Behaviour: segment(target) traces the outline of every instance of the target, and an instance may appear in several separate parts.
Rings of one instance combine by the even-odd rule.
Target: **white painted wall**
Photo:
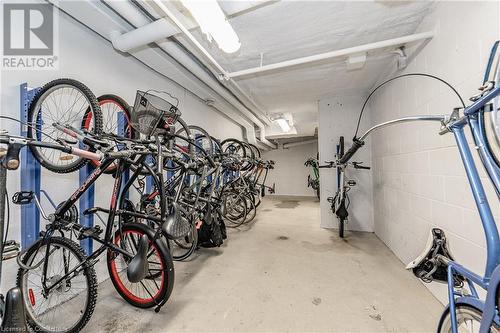
[[[358,117],[364,98],[360,96],[337,96],[319,100],[319,150],[320,164],[329,161],[335,160],[336,149],[340,136],[344,136],[345,147],[346,151],[351,145]],[[358,184],[349,191],[350,202],[347,230],[367,231],[371,232],[374,230],[373,221],[372,176],[370,170],[359,170],[351,168],[346,169],[346,178],[355,180]],[[327,198],[334,196],[337,190],[337,171],[333,168],[320,168],[321,196],[321,227],[328,228],[338,228],[338,220],[332,212]],[[371,166],[371,157],[370,142],[368,141],[365,148],[352,160],[362,162],[367,166]],[[369,113],[367,109],[367,117],[363,119],[363,125],[369,124]]]
[[[19,118],[20,101],[19,85],[27,81],[30,87],[36,87],[56,78],[67,77],[76,79],[87,85],[97,96],[107,93],[112,93],[121,96],[130,103],[134,102],[136,89],[155,89],[169,92],[180,99],[179,109],[183,112],[182,117],[188,124],[201,125],[212,135],[221,139],[229,137],[242,138],[242,132],[239,126],[174,83],[146,67],[132,57],[116,52],[109,43],[61,12],[59,19],[60,30],[59,35],[60,40],[59,71],[1,71],[1,114]],[[43,169],[42,174],[42,188],[48,191],[57,203],[68,198],[78,184],[78,172],[62,175],[56,175]],[[96,183],[96,204],[106,207],[109,203],[112,181],[111,176],[104,176]],[[20,222],[19,207],[11,204],[11,221],[9,238],[20,239]],[[16,267],[14,260],[6,263],[1,286],[13,286]],[[8,173],[8,188],[10,195],[19,190],[20,174],[19,170]],[[13,134],[19,134],[19,124],[1,119],[0,128],[6,128]],[[107,277],[105,273],[98,274],[100,279]]]
[[[290,149],[279,149],[268,151],[263,153],[263,159],[268,160],[274,160],[276,163],[274,169],[269,172],[266,184],[270,186],[274,183],[276,184],[276,191],[275,195],[302,196],[316,196],[315,192],[311,187],[307,187],[307,178],[312,168],[304,166],[305,161],[310,157],[316,158],[318,150],[317,142],[303,145],[289,148]]]
[[[437,227],[444,229],[456,259],[479,274],[484,273],[485,259],[485,242],[481,225],[457,150],[451,133],[442,137],[438,136],[439,124],[416,123],[384,129],[372,137],[372,144],[374,184],[375,232],[405,264],[422,252],[430,228]],[[500,2],[438,2],[434,12],[422,22],[419,32],[436,28],[436,36],[410,64],[404,73],[419,72],[435,74],[450,82],[467,99],[477,92],[476,88],[480,86],[491,46],[500,36]],[[451,113],[453,107],[461,104],[442,84],[423,78],[410,78],[394,82],[375,95],[370,105],[373,124],[406,115]],[[480,167],[481,176],[486,186],[490,203],[496,219],[500,222],[500,208],[499,201],[486,177],[484,170]],[[439,299],[446,303],[445,285],[434,283],[427,286]]]

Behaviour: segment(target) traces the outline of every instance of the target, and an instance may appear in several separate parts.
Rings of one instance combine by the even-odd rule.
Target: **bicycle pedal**
[[[12,198],[12,202],[15,204],[22,205],[29,204],[33,201],[34,197],[34,192],[32,191],[19,191],[14,194]]]
[[[7,260],[12,258],[17,257],[21,250],[21,247],[19,243],[13,240],[9,240],[4,243],[4,246],[2,256],[2,260]]]
[[[95,237],[99,236],[102,232],[103,231],[99,225],[92,227],[84,227],[82,228],[78,237],[79,241],[80,240],[91,237]]]

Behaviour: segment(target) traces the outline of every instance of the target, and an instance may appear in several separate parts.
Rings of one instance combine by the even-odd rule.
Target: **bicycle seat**
[[[14,287],[8,291],[5,299],[5,309],[3,314],[3,318],[0,329],[1,332],[6,332],[10,331],[17,332],[28,332],[28,330],[25,319],[25,310],[23,304],[23,299],[21,291],[18,287]]]
[[[448,247],[444,231],[438,228],[432,228],[425,249],[418,257],[407,265],[406,269],[410,270],[411,269],[416,277],[427,283],[434,281],[445,283],[447,283],[447,261],[452,261],[454,260]],[[459,286],[463,283],[464,279],[463,277],[456,275],[454,285]]]
[[[130,282],[134,283],[138,283],[145,278],[149,270],[149,266],[147,258],[147,254],[149,249],[149,243],[147,235],[143,235],[139,241],[137,252],[128,265],[127,270],[127,277]]]

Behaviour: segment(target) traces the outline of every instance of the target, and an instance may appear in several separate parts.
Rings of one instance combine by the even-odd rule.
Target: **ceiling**
[[[176,17],[185,25],[196,39],[223,68],[226,73],[261,66],[284,61],[357,46],[403,36],[414,33],[422,20],[433,9],[433,3],[429,1],[290,1],[218,1],[240,39],[242,48],[234,54],[225,54],[214,44],[208,42],[188,13],[179,2],[161,1],[164,5],[175,10]],[[348,94],[365,94],[383,74],[387,73],[395,58],[388,48],[367,52],[367,60],[362,69],[347,70],[346,57],[325,60],[313,63],[235,78],[229,82],[214,82],[226,86],[248,110],[238,109],[239,115],[226,113],[231,119],[241,118],[241,123],[252,123],[261,133],[265,122],[269,124],[269,113],[292,113],[297,131],[296,136],[313,136],[317,127],[318,100],[325,96]],[[117,10],[122,4],[108,0],[81,2],[49,0],[107,39],[116,31],[126,32],[166,16],[152,0],[129,0],[127,16]],[[173,41],[178,44],[206,70],[210,71],[214,81],[218,73],[212,64],[182,32],[129,53],[161,73],[175,55],[160,51],[158,47]],[[225,97],[216,89],[207,89],[206,80],[202,83],[195,79],[200,77],[182,65],[175,76],[169,73],[170,77],[203,99],[216,101],[220,108],[235,104],[231,98]],[[254,114],[244,114],[249,110]]]
[[[367,1],[363,2],[291,1],[280,1],[271,3],[231,19],[231,24],[239,36],[242,46],[236,54],[226,54],[219,50],[217,46],[208,42],[197,28],[193,33],[197,39],[228,72],[236,71],[259,66],[262,60],[262,65],[271,64],[292,59],[351,47],[412,34],[432,8],[432,2],[412,1]],[[271,113],[280,112],[288,112],[293,113],[298,135],[312,135],[317,124],[317,102],[322,96],[332,95],[364,93],[372,87],[378,78],[392,62],[394,55],[387,52],[371,52],[363,69],[348,71],[344,59],[337,59],[271,72],[262,73],[235,79],[242,88],[265,110]],[[223,9],[231,5],[231,2],[219,1]],[[179,37],[183,43],[190,43],[183,37]]]

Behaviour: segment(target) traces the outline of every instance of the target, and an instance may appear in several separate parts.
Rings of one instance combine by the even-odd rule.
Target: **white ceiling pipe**
[[[121,34],[117,33],[116,37],[112,41],[114,47],[123,52],[127,52],[135,48],[147,45],[147,44],[168,38],[180,32],[178,28],[166,19],[162,18],[125,33]],[[248,1],[243,2],[229,2],[224,6],[229,8],[225,11],[228,16],[233,17],[252,10],[256,8],[264,6],[272,2],[270,1]],[[190,30],[197,27],[196,22],[188,22],[186,28]],[[121,4],[116,4],[116,8],[126,8]]]
[[[156,44],[171,56],[178,61],[196,76],[226,100],[234,107],[242,113],[251,121],[255,123],[259,127],[260,131],[259,139],[270,148],[275,148],[275,145],[265,138],[265,125],[254,115],[225,90],[220,85],[217,81],[214,81],[212,77],[201,68],[190,58],[184,52],[176,43],[169,41],[165,41]],[[247,130],[247,140],[255,140],[255,131],[252,126],[251,130]]]
[[[143,24],[134,24],[137,28],[120,35],[118,32],[111,36],[113,46],[117,49],[123,52],[127,52],[135,48],[165,39],[180,32],[179,28],[164,18],[159,19],[153,22],[149,22],[146,18],[139,13],[135,7],[127,1],[106,1],[107,4],[116,11],[120,13],[124,12],[127,16],[127,20]],[[262,114],[266,114],[245,91],[233,80],[227,81],[252,105]],[[274,2],[274,1],[259,2],[249,3],[244,6],[237,6],[234,10],[229,13],[232,15],[236,15],[241,12],[247,11],[253,8],[262,6]],[[269,126],[270,122],[265,116],[258,119],[265,124]],[[215,65],[225,73],[221,66],[216,63]],[[186,31],[191,27],[183,27]],[[170,11],[171,17],[176,16]],[[179,25],[182,25],[179,20],[176,19]],[[178,45],[172,47],[178,48]]]
[[[226,72],[224,69],[212,56],[198,41],[174,14],[170,10],[167,6],[165,6],[161,0],[152,0],[169,19],[173,21],[173,22],[184,34],[198,49],[217,69],[221,75],[226,76]]]
[[[163,4],[162,0],[152,0],[169,19],[173,22],[196,47],[210,62],[219,72],[221,79],[227,79],[232,80],[228,76],[226,71],[198,41],[191,33],[187,27],[183,25],[183,24],[167,6]],[[239,93],[243,95],[248,100],[258,109],[260,108],[256,104],[240,87],[236,82],[233,82],[233,86],[237,89]],[[270,123],[270,121],[264,117],[264,121],[268,126]],[[264,114],[260,109],[259,111]]]
[[[405,44],[422,40],[427,40],[433,38],[435,32],[431,31],[419,33],[396,38],[372,43],[362,45],[344,49],[314,55],[285,61],[273,64],[237,71],[225,74],[230,78],[234,78],[276,70],[320,61],[333,58],[349,56],[349,55],[358,54],[379,49],[390,47],[400,46]]]
[[[250,143],[255,144],[257,143],[255,130],[253,124],[245,120],[238,116],[236,116],[230,114],[235,112],[231,110],[230,110],[224,106],[217,105],[213,105],[212,107],[225,114],[240,125],[243,131],[243,138],[244,138]],[[266,146],[266,149],[275,148],[274,144],[272,147]]]
[[[158,42],[157,45],[180,63],[199,79],[206,84],[229,103],[257,125],[261,133],[260,139],[262,143],[271,148],[275,148],[274,144],[265,139],[265,133],[264,124],[233,96],[230,94],[202,68],[192,59],[186,55],[184,51],[175,42],[168,41]],[[127,1],[106,1],[107,4],[133,25],[139,27],[149,24],[149,20],[131,3]],[[248,140],[256,140],[251,135],[255,136],[255,131],[252,126],[247,126],[245,123],[240,125],[245,127]]]
[[[312,139],[310,140],[301,141],[297,142],[285,143],[282,145],[283,149],[288,149],[294,147],[300,146],[313,143],[317,143],[318,140],[316,139]]]
[[[161,40],[178,32],[178,29],[164,19],[159,19],[151,23],[142,26],[138,28],[122,34],[118,32],[113,36],[112,41],[113,47],[123,52],[127,52],[136,48],[141,47],[153,42]]]
[[[251,134],[246,133],[254,133],[254,124],[248,120],[230,104],[223,99],[219,98],[218,102],[213,105],[216,110],[230,119],[236,124],[240,126],[243,132],[243,135],[252,138]],[[104,14],[96,7],[94,2],[87,2],[88,7],[84,6],[78,9],[78,14],[87,13],[83,15],[89,15],[95,17],[99,20],[104,20],[109,19],[109,16],[103,16]],[[208,98],[216,99],[218,96],[213,92],[204,87],[202,90],[196,88],[195,91],[190,91],[196,96],[202,99],[207,99],[207,90],[208,90]],[[69,2],[58,2],[56,3],[52,2],[52,4],[70,15],[75,15],[75,7],[68,8]],[[95,30],[90,25],[89,28],[100,34],[105,35],[110,33],[103,33],[103,30]],[[141,62],[145,60],[140,56],[133,56]],[[143,14],[141,14],[134,18],[138,20],[143,18]],[[165,75],[160,68],[157,72],[162,75]],[[200,88],[201,81],[196,83],[196,86]],[[94,7],[94,9],[88,8],[89,7]],[[86,21],[78,21],[83,23]],[[189,78],[189,80],[193,80],[193,78]],[[252,139],[256,142],[255,138]],[[95,14],[94,11],[98,11]],[[113,31],[111,28],[109,31]],[[265,148],[269,150],[269,147]]]

